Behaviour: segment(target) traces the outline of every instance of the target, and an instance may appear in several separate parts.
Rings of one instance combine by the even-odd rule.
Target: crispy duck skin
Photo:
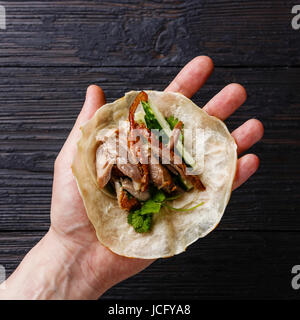
[[[133,197],[129,199],[128,196],[128,195],[123,189],[122,192],[119,204],[120,204],[120,208],[125,209],[123,210],[130,211],[136,209],[137,209],[141,206],[140,205],[139,201],[135,198]]]
[[[131,153],[134,158],[138,164],[139,171],[142,177],[141,182],[141,190],[142,192],[147,190],[149,182],[148,155],[145,155],[143,151],[140,147],[137,142],[139,141],[139,137],[135,138],[134,135],[133,130],[137,128],[137,125],[134,120],[134,115],[137,108],[141,101],[148,101],[148,95],[142,90],[136,97],[129,109],[130,134],[129,135],[128,146]]]
[[[139,169],[142,175],[141,188],[142,193],[148,189],[149,181],[149,169],[148,164],[139,164]]]
[[[131,106],[130,105],[129,114],[130,130],[132,130],[134,129],[136,124],[135,125],[134,116],[135,112],[139,104],[143,101],[147,102],[148,100],[148,95],[143,91],[141,91],[136,97]]]
[[[132,211],[130,210],[136,209],[140,207],[140,205],[139,201],[135,198],[133,197],[129,199],[128,196],[127,192],[124,189],[120,183],[120,181],[116,179],[115,181],[114,179],[115,188],[117,195],[118,202],[121,209],[123,209],[127,211]]]
[[[183,128],[183,124],[182,121],[179,121],[175,126],[173,130],[172,131],[169,142],[167,147],[171,150],[174,150],[175,145],[176,146],[181,133],[181,129]]]

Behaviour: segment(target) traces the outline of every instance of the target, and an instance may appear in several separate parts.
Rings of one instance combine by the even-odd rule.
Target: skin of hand
[[[97,299],[107,290],[117,283],[139,272],[151,264],[153,260],[134,259],[118,256],[102,245],[97,239],[93,227],[89,221],[74,178],[71,169],[71,165],[76,149],[76,144],[81,135],[80,127],[92,117],[96,110],[105,104],[105,97],[101,88],[93,84],[88,88],[84,105],[69,136],[55,161],[53,189],[51,208],[51,226],[48,232],[36,246],[29,252],[15,271],[0,287],[0,299]],[[165,91],[179,92],[190,98],[202,87],[213,70],[213,63],[211,59],[205,56],[199,56],[190,61],[179,73]],[[204,106],[204,110],[209,114],[224,120],[246,101],[246,91],[240,84],[229,84],[215,96]],[[240,155],[263,137],[263,125],[257,119],[250,119],[231,133],[238,145],[238,152]],[[233,185],[233,190],[243,183],[257,170],[259,163],[258,157],[253,154],[247,154],[238,159],[236,178]]]

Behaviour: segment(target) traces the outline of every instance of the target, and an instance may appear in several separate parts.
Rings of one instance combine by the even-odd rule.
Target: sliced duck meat
[[[120,159],[118,157],[117,163],[117,167],[122,173],[130,178],[135,181],[139,183],[143,182],[142,181],[142,175],[139,168],[138,164],[125,163],[121,163]]]
[[[141,185],[141,191],[143,192],[147,190],[149,182],[149,165],[147,164],[139,164],[139,169],[142,176]]]
[[[201,181],[199,177],[200,176],[194,175],[185,175],[185,177],[197,190],[204,191],[206,188],[205,187]]]
[[[150,175],[152,182],[159,188],[157,189],[162,189],[168,193],[172,193],[172,192],[176,191],[176,185],[173,183],[172,178],[167,168],[160,164],[156,164],[150,163],[149,166],[150,171]]]
[[[142,177],[141,182],[141,190],[142,192],[147,190],[149,182],[148,155],[148,146],[140,139],[142,138],[133,131],[137,128],[137,124],[134,119],[134,114],[139,105],[143,101],[148,101],[148,95],[142,90],[136,97],[130,107],[129,112],[129,119],[130,127],[128,141],[129,153],[134,159],[136,164],[138,162],[138,168]]]
[[[116,180],[114,181],[116,193],[117,195],[118,203],[121,209],[123,209],[127,211],[132,211],[130,210],[136,209],[140,207],[140,203],[139,202],[136,198],[132,197],[129,197],[127,191],[125,190],[124,189],[119,180]]]
[[[188,181],[198,190],[202,191],[206,189],[204,185],[202,183],[199,176],[187,174],[187,168],[185,164],[186,163],[171,163],[170,165],[175,169],[182,178]],[[174,154],[174,157],[178,155]]]
[[[99,145],[96,152],[96,166],[97,180],[100,188],[104,188],[109,181],[111,177],[112,168],[116,162],[117,154],[117,149],[116,138],[118,135],[118,130],[112,129],[106,132],[103,136],[97,137],[98,142],[99,140]]]
[[[132,144],[129,154],[133,157],[134,157],[136,165],[139,170],[141,177],[140,184],[141,182],[141,191],[143,191],[147,190],[149,182],[149,170],[148,166],[149,160],[149,150],[147,140],[146,143],[145,143],[141,141],[137,141],[139,142],[133,145]],[[132,178],[132,179],[136,181],[136,179]]]
[[[127,178],[121,179],[122,188],[126,190],[137,199],[141,201],[145,201],[149,199],[150,197],[150,192],[148,191],[144,191],[144,192],[136,190],[134,185],[132,181],[130,179]]]
[[[111,173],[113,166],[115,162],[114,156],[109,149],[109,147],[106,143],[102,143],[98,148],[96,152],[96,164],[97,180],[100,188],[104,188],[109,181],[111,177]]]
[[[125,177],[125,174],[119,170],[116,164],[114,165],[113,166],[111,176],[115,178]]]
[[[139,128],[143,131],[144,135],[151,143],[152,140],[151,147],[151,152],[156,158],[161,159],[163,165],[167,164],[176,170],[180,176],[187,180],[191,182],[196,189],[201,190],[205,190],[205,186],[202,183],[199,176],[195,175],[191,175],[187,174],[187,168],[181,157],[177,155],[174,151],[165,146],[162,142],[158,142],[156,138],[146,126],[140,125]]]
[[[171,165],[169,164],[165,164],[165,165],[169,171],[175,175],[178,175],[178,173],[176,169]]]
[[[127,176],[132,179],[134,183],[135,189],[143,192],[147,189],[149,181],[147,163],[148,163],[147,158],[148,146],[140,141],[130,147],[132,148],[127,148],[128,141],[127,140],[127,133],[124,131],[129,128],[124,127],[120,131],[119,139],[118,143],[119,149],[119,153],[117,161],[117,166],[120,171]]]

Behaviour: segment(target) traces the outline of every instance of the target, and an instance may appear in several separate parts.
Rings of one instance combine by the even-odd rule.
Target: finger
[[[198,56],[192,60],[184,67],[170,84],[164,91],[178,92],[184,95],[189,98],[193,96],[204,84],[212,72],[214,67],[212,60],[206,56]]]
[[[106,102],[104,93],[102,89],[98,86],[96,85],[90,85],[87,90],[86,95],[85,101],[81,111],[77,119],[73,129],[77,130],[76,129],[81,126],[92,117],[97,110]]]
[[[105,104],[105,96],[103,90],[99,87],[95,85],[92,85],[88,87],[86,94],[86,98],[84,104],[80,113],[74,125],[72,130],[69,135],[59,155],[63,158],[66,158],[69,162],[73,157],[77,148],[76,144],[79,139],[81,134],[80,127],[86,123],[103,104]]]
[[[247,97],[246,91],[243,86],[233,83],[228,85],[224,88],[216,95],[205,105],[203,109],[210,115],[214,116],[222,120],[224,120],[234,112],[238,108],[244,103]]]
[[[237,170],[235,178],[232,189],[234,189],[233,190],[237,188],[249,179],[257,170],[259,166],[259,159],[256,155],[252,154],[247,154],[239,159],[237,165]]]
[[[259,120],[255,119],[250,119],[238,128],[232,132],[232,136],[233,136],[236,142],[237,146],[237,150],[238,154],[240,154],[244,152],[261,139],[264,133],[264,129],[262,124]]]

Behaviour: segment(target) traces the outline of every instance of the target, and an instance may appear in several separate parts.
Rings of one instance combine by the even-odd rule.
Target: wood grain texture
[[[65,0],[63,1],[3,1],[7,11],[7,30],[0,32],[0,66],[77,66],[81,65],[98,66],[171,66],[183,65],[196,55],[204,54],[212,57],[219,66],[271,66],[278,65],[283,66],[300,65],[299,53],[300,45],[297,32],[291,28],[292,15],[290,11],[295,1],[252,0],[234,1],[218,0],[156,1],[127,0],[115,1],[99,1],[91,0],[79,1]]]
[[[0,32],[0,263],[6,267],[9,276],[25,254],[41,238],[48,228],[54,160],[65,140],[82,106],[86,87],[93,82],[103,87],[110,103],[132,89],[148,89],[163,90],[184,64],[195,56],[204,54],[212,57],[217,67],[212,77],[193,99],[199,106],[203,106],[213,95],[230,82],[240,82],[247,89],[248,99],[245,105],[226,122],[231,131],[249,118],[255,117],[263,121],[265,128],[264,140],[250,150],[260,156],[261,166],[257,174],[233,194],[225,215],[216,231],[195,243],[187,252],[171,259],[159,260],[147,270],[109,290],[103,298],[135,299],[266,298],[299,298],[298,292],[291,289],[291,269],[298,261],[300,221],[299,176],[300,149],[300,51],[299,32],[291,28],[293,1],[252,0],[232,1],[223,0],[149,1],[134,0],[86,1],[1,1],[7,12],[7,29]]]
[[[119,98],[128,90],[145,88],[162,90],[178,72],[179,68],[136,68],[2,68],[0,82],[1,110],[0,119],[1,123],[0,136],[1,183],[0,188],[0,230],[46,230],[49,225],[49,214],[51,195],[53,163],[75,120],[83,102],[85,89],[91,83],[96,83],[102,86],[106,93],[109,101]],[[233,129],[249,118],[258,117],[263,121],[266,129],[264,140],[249,151],[256,152],[261,158],[261,167],[258,173],[242,188],[234,193],[224,218],[219,229],[268,230],[300,230],[299,199],[297,194],[300,184],[300,177],[294,173],[299,171],[299,93],[296,89],[300,82],[300,69],[271,68],[217,68],[213,76],[194,98],[195,103],[202,106],[225,85],[233,81],[240,81],[248,90],[248,99],[245,105],[227,121],[229,128]]]
[[[295,253],[294,246],[300,242],[300,236],[298,232],[279,232],[275,234],[271,232],[252,232],[238,231],[232,232],[220,231],[215,232],[193,244],[185,253],[171,258],[158,260],[143,272],[113,287],[104,294],[103,299],[148,299],[152,300],[175,299],[254,299],[278,299],[299,298],[298,292],[292,289],[291,284],[292,275],[290,270],[298,261],[298,257]],[[14,270],[23,257],[39,240],[44,233],[38,232],[0,232],[0,263],[6,268],[7,276]]]

